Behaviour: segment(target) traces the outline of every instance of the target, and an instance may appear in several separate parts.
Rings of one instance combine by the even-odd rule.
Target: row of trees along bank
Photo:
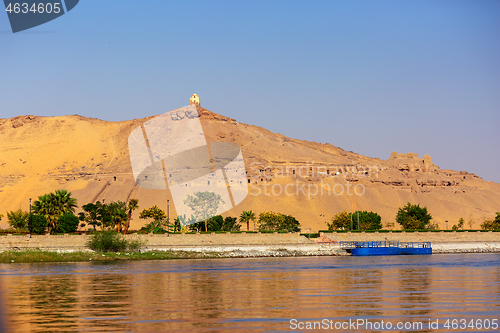
[[[30,212],[20,210],[7,212],[8,221],[11,228],[21,232],[30,232],[35,234],[52,233],[72,233],[89,226],[91,231],[102,230],[113,230],[127,234],[129,229],[133,211],[139,209],[139,200],[131,199],[127,202],[118,201],[107,203],[96,202],[83,205],[80,213],[76,216],[77,200],[71,197],[71,193],[65,190],[57,190],[53,193],[49,193],[38,197],[31,207]],[[228,216],[224,218],[219,215],[213,216],[200,220],[200,216],[207,213],[206,207],[210,206],[210,214],[216,212],[216,205],[205,205],[198,202],[191,207],[198,218],[181,216],[170,222],[163,210],[156,206],[141,210],[139,215],[140,219],[146,220],[146,224],[140,231],[145,232],[159,233],[174,232],[221,232],[240,231],[242,227],[248,231],[252,222],[254,230],[265,232],[283,231],[298,232],[301,228],[299,221],[293,216],[269,211],[260,213],[258,219],[253,211],[243,211],[239,218]],[[351,214],[345,211],[335,215],[327,225],[329,230],[382,230],[382,223],[380,215],[374,212],[361,211]],[[408,203],[397,211],[396,221],[403,230],[438,230],[437,224],[432,222],[432,217],[427,208]],[[490,220],[484,220],[480,227],[484,230],[500,230],[500,213],[497,213],[495,218]],[[213,202],[214,198],[207,192],[194,194],[197,201],[205,198],[207,202]],[[452,226],[452,230],[459,230],[464,228],[465,220],[461,217],[457,224]],[[386,227],[393,228],[395,223],[386,223]],[[469,223],[472,229],[472,218]],[[182,224],[188,227],[181,228]]]
[[[380,230],[383,228],[380,215],[375,212],[361,211],[357,211],[351,214],[345,210],[332,217],[331,221],[327,222],[328,230]],[[399,208],[396,217],[396,222],[400,225],[403,230],[439,230],[437,223],[432,222],[432,217],[426,207],[421,207],[417,204],[412,204],[408,202],[405,206]],[[500,230],[500,213],[497,212],[495,218],[491,220],[484,220],[481,226],[482,230]],[[457,224],[452,226],[452,230],[463,230],[465,222],[464,218],[460,218]],[[385,224],[387,228],[393,228],[395,224],[390,222]],[[472,228],[472,218],[470,218],[470,228]]]
[[[118,201],[108,203],[100,202],[90,203],[83,205],[79,214],[75,216],[75,211],[77,207],[77,200],[66,190],[56,190],[55,192],[42,195],[31,206],[29,212],[21,210],[7,212],[9,226],[17,232],[40,234],[48,232],[52,234],[63,233],[73,233],[88,227],[88,231],[107,230],[112,230],[126,234],[129,230],[133,211],[139,209],[139,199],[131,199],[127,202]],[[261,212],[257,219],[253,211],[243,211],[239,218],[228,216],[224,218],[220,215],[213,216],[196,223],[192,223],[185,216],[178,216],[171,224],[164,211],[156,206],[141,210],[139,218],[145,220],[147,224],[139,231],[147,233],[188,232],[199,232],[240,231],[243,226],[250,231],[250,223],[253,223],[253,229],[265,232],[283,231],[294,232],[300,231],[300,224],[293,216],[272,212]],[[211,197],[206,192],[199,197]],[[189,225],[182,229],[181,225]],[[193,214],[189,219],[194,219]],[[4,217],[0,214],[0,220]],[[197,214],[201,213],[193,210]]]

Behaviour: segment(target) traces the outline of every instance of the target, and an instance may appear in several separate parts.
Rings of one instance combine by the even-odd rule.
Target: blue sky
[[[76,114],[112,121],[133,119],[159,114],[187,104],[191,94],[199,93],[203,107],[242,122],[257,125],[293,138],[329,143],[367,156],[387,159],[392,151],[429,154],[439,167],[476,173],[486,180],[500,182],[499,166],[500,120],[500,1],[178,1],[82,0],[72,11],[53,21],[26,31],[12,34],[6,13],[0,13],[0,117],[5,118],[29,114],[44,116]]]

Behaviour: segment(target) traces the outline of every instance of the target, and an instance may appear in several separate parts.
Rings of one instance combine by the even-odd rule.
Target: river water
[[[499,332],[500,310],[500,254],[456,254],[452,255],[367,257],[320,257],[192,260],[61,263],[0,264],[0,296],[2,300],[4,320],[11,332],[105,332],[252,332],[328,331],[333,332],[378,332],[382,331],[405,332],[476,332],[480,331]]]

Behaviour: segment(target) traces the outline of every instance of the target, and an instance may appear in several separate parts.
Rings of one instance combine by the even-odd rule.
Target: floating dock
[[[343,248],[346,252],[350,253],[354,256],[371,256],[394,255],[427,255],[432,254],[431,242],[404,242],[382,241],[365,242],[351,241],[343,241],[339,243],[341,248]]]

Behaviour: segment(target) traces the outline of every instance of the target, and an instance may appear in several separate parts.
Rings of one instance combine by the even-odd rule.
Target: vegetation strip
[[[7,212],[8,222],[11,230],[0,230],[0,233],[10,232],[17,233],[44,234],[48,232],[52,234],[84,232],[84,228],[89,227],[86,232],[97,232],[97,227],[101,227],[101,231],[115,231],[124,234],[128,234],[133,211],[139,208],[139,200],[131,198],[127,203],[120,201],[108,203],[101,202],[91,203],[82,206],[82,211],[76,217],[77,200],[66,190],[56,190],[55,192],[42,195],[32,205],[30,200],[30,212],[20,210]],[[299,221],[293,216],[271,211],[260,212],[257,219],[253,211],[243,211],[239,218],[228,216],[214,215],[221,200],[220,195],[209,192],[197,192],[192,196],[188,196],[187,203],[194,213],[189,219],[186,215],[176,217],[172,224],[164,211],[155,205],[140,212],[139,218],[149,221],[138,233],[164,234],[171,232],[241,232],[241,226],[246,227],[246,231],[250,231],[250,222],[253,222],[253,229],[262,232],[300,232],[302,228]],[[391,230],[395,228],[395,222],[386,222],[384,226],[380,215],[376,212],[360,211],[353,212],[343,211],[335,215],[327,223],[328,231],[375,231]],[[437,223],[432,221],[432,216],[424,206],[408,203],[398,209],[396,221],[404,231],[423,230],[436,231],[440,229]],[[500,211],[494,219],[482,221],[481,230],[500,230]],[[452,227],[453,231],[464,231],[465,219],[461,218]],[[473,225],[473,217],[469,216],[469,230]],[[0,215],[0,221],[4,215]]]
[[[47,232],[52,234],[84,232],[84,228],[89,227],[86,232],[97,232],[97,227],[101,227],[101,231],[114,231],[125,234],[129,233],[129,229],[133,211],[139,208],[138,199],[131,198],[127,203],[120,201],[106,203],[99,201],[83,205],[79,214],[75,216],[75,211],[78,206],[76,200],[68,190],[56,190],[55,192],[42,195],[32,205],[30,200],[30,209],[28,213],[21,209],[7,213],[8,221],[11,230],[0,230],[0,233],[20,233],[43,234]],[[140,212],[139,218],[150,222],[140,229],[138,233],[144,233],[163,234],[171,232],[241,232],[241,223],[245,224],[248,232],[252,220],[254,227],[261,232],[297,232],[301,230],[300,223],[293,216],[272,212],[260,212],[257,224],[255,223],[256,217],[252,211],[242,211],[238,222],[238,217],[215,215],[218,205],[222,200],[219,194],[208,192],[197,192],[192,196],[188,196],[188,205],[195,214],[188,218],[185,214],[174,219],[172,224],[164,211],[155,205]],[[0,214],[0,222],[4,216]]]
[[[205,253],[190,251],[168,251],[146,252],[109,252],[105,253],[93,252],[64,252],[64,253],[48,251],[7,251],[0,253],[0,263],[25,263],[48,262],[73,262],[96,261],[144,260],[160,260],[183,259],[190,259],[211,258],[224,257],[224,253]]]
[[[325,252],[312,254],[304,251],[296,251],[282,248],[265,251],[224,251],[220,252],[214,251],[207,251],[203,252],[195,251],[165,251],[143,252],[110,252],[106,253],[92,252],[67,252],[63,253],[48,251],[8,251],[0,253],[0,263],[18,263],[61,262],[91,262],[134,260],[164,260],[187,259],[237,258],[276,257],[292,257],[317,255],[340,255],[340,253]]]

